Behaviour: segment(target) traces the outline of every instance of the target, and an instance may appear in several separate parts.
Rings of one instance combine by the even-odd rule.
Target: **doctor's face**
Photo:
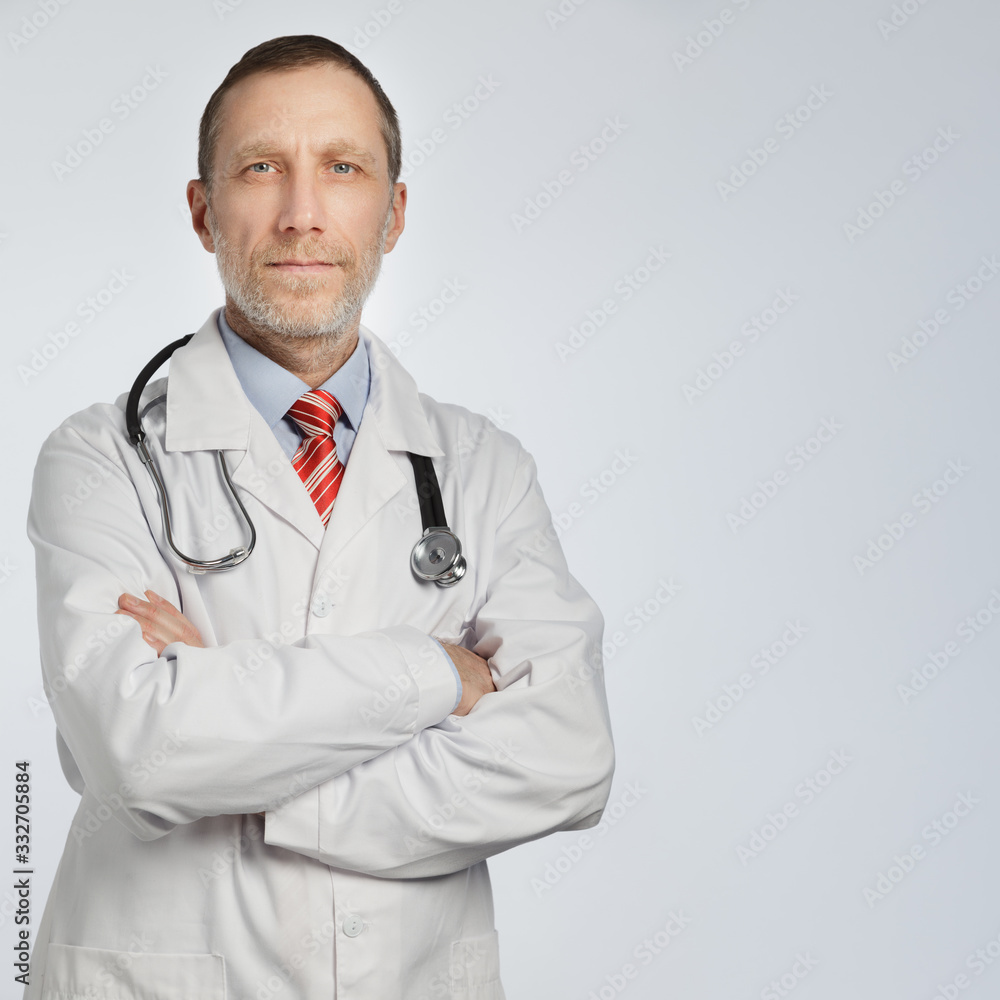
[[[378,106],[366,84],[351,72],[327,63],[293,70],[258,73],[240,82],[224,98],[222,129],[216,147],[210,204],[199,181],[190,181],[188,196],[203,245],[215,254],[227,297],[227,315],[233,322],[233,305],[252,328],[286,337],[356,334],[363,304],[376,282],[384,252],[391,250],[403,228],[406,192],[404,183],[389,187],[387,151],[378,125]],[[200,205],[205,205],[203,226],[198,227]]]

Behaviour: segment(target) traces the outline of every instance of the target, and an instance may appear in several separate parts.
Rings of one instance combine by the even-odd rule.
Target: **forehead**
[[[351,71],[330,63],[287,70],[272,70],[256,73],[238,82],[224,96],[219,115],[222,125],[217,141],[216,160],[222,164],[245,148],[261,149],[272,146],[278,150],[289,147],[320,150],[331,144],[353,145],[369,153],[383,171],[387,168],[387,155],[379,124],[379,108],[374,95],[366,83]]]

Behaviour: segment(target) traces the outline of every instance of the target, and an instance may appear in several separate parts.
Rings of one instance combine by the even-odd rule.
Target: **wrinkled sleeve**
[[[255,670],[255,684],[243,684],[241,674],[259,640],[251,638],[205,649],[172,642],[158,658],[134,620],[114,613],[120,593],[153,590],[180,606],[177,580],[158,550],[126,468],[111,448],[97,449],[90,436],[65,423],[45,441],[36,464],[27,528],[35,550],[41,665],[44,683],[59,733],[88,787],[138,839],[153,840],[176,826],[207,816],[258,812],[269,809],[412,738],[415,733],[444,719],[454,707],[456,684],[447,657],[428,635],[405,625],[348,637],[313,635],[280,647]],[[389,686],[404,671],[414,680],[388,712],[365,717],[373,686]],[[95,484],[83,502],[74,501],[82,482]]]
[[[585,828],[597,824],[609,794],[615,757],[600,659],[603,621],[597,606],[568,571],[530,456],[520,451],[509,496],[498,522],[488,590],[476,617],[472,650],[489,661],[498,691],[484,696],[466,717],[452,716],[378,757],[358,765],[266,814],[264,840],[341,868],[384,877],[425,877],[458,871],[512,846],[561,830]]]

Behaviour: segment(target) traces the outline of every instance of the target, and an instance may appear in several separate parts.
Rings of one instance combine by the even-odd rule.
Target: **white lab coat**
[[[143,403],[167,393],[143,418],[148,442],[168,489],[177,543],[189,554],[212,559],[241,543],[243,533],[217,469],[216,449],[222,449],[258,533],[250,560],[231,571],[194,576],[167,550],[154,486],[124,433],[124,401],[95,405],[67,419],[43,444],[36,470],[27,528],[36,551],[42,665],[65,775],[82,797],[37,935],[26,998],[156,998],[160,1000],[416,1000],[421,997],[503,1000],[487,856],[551,832],[594,826],[609,796],[614,757],[600,658],[602,615],[566,567],[529,454],[485,418],[424,396],[385,345],[362,326],[371,364],[372,388],[328,529],[274,436],[241,389],[217,329],[215,313],[143,395]],[[463,542],[469,573],[450,590],[415,580],[408,563],[421,523],[408,451],[433,456],[449,522]],[[199,628],[207,649],[172,642],[158,659],[133,620],[114,613],[120,593],[165,595]],[[430,633],[467,646],[489,660],[498,691],[484,697],[467,717],[454,716],[455,676]]]

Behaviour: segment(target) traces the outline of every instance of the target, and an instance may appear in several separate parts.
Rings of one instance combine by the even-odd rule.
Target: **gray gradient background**
[[[400,112],[407,156],[439,126],[448,138],[408,176],[407,230],[390,256],[363,322],[400,351],[424,392],[493,415],[533,453],[573,571],[604,609],[609,640],[606,674],[619,757],[611,804],[638,787],[584,852],[579,833],[555,835],[492,860],[504,984],[511,1000],[626,995],[630,998],[760,997],[807,952],[816,963],[794,986],[795,997],[929,998],[964,972],[963,997],[1000,995],[1000,967],[968,968],[965,958],[999,936],[997,656],[1000,630],[989,611],[969,644],[955,630],[999,589],[996,330],[1000,283],[989,281],[958,311],[947,297],[999,249],[997,112],[999,7],[984,0],[906,0],[898,31],[881,32],[893,2],[733,1],[731,22],[682,70],[674,59],[724,4],[588,0],[553,25],[557,2],[470,3],[392,0],[399,12],[362,48],[358,32],[385,3],[71,0],[24,45],[11,41],[40,3],[6,0],[0,9],[6,174],[0,221],[6,335],[1,349],[6,450],[0,596],[7,640],[4,742],[7,762],[29,757],[33,773],[34,932],[78,799],[62,778],[38,667],[32,550],[23,530],[33,464],[43,438],[66,414],[123,392],[156,348],[198,327],[223,298],[215,269],[185,219],[184,184],[195,172],[197,120],[210,93],[245,49],[276,34],[320,33],[348,45],[371,67]],[[798,300],[697,399],[683,391],[784,288]],[[119,268],[135,279],[33,377],[18,374]],[[896,688],[949,640],[961,653],[907,705]],[[51,166],[104,116],[116,127],[78,167],[60,180]],[[843,228],[897,177],[907,190],[853,242]],[[915,843],[927,853],[875,906],[863,892]],[[941,307],[950,321],[896,371],[888,355]],[[726,517],[780,468],[788,483],[735,532]],[[770,136],[780,148],[728,199],[716,186]],[[759,649],[780,640],[789,619],[809,630],[764,677],[749,664]],[[854,559],[908,510],[914,523],[873,567],[860,571]],[[756,858],[736,853],[789,800],[799,812]],[[853,759],[811,803],[794,791],[837,750]],[[520,232],[512,218],[565,168],[574,180]],[[922,832],[964,792],[979,802],[936,846]],[[784,458],[827,418],[842,427],[798,472]],[[125,120],[110,112],[117,95],[140,84],[150,66],[167,76]],[[708,732],[693,724],[745,672],[757,680]],[[617,311],[567,358],[556,349],[608,297]],[[943,129],[959,136],[915,182],[902,167]],[[832,95],[786,141],[775,124],[816,89]],[[581,172],[571,157],[616,117],[628,127]],[[691,921],[646,965],[634,950],[666,925],[671,909]],[[456,130],[443,117],[490,75],[499,86]],[[614,287],[644,263],[652,247],[671,256],[627,301]],[[451,279],[467,289],[423,330],[411,320]],[[922,513],[912,501],[955,461],[969,469]],[[0,890],[4,954],[14,939],[7,894]],[[666,605],[655,598],[662,579],[680,588]],[[0,996],[20,996],[5,972]],[[605,471],[605,493],[586,486]],[[630,962],[637,978],[615,979]]]

